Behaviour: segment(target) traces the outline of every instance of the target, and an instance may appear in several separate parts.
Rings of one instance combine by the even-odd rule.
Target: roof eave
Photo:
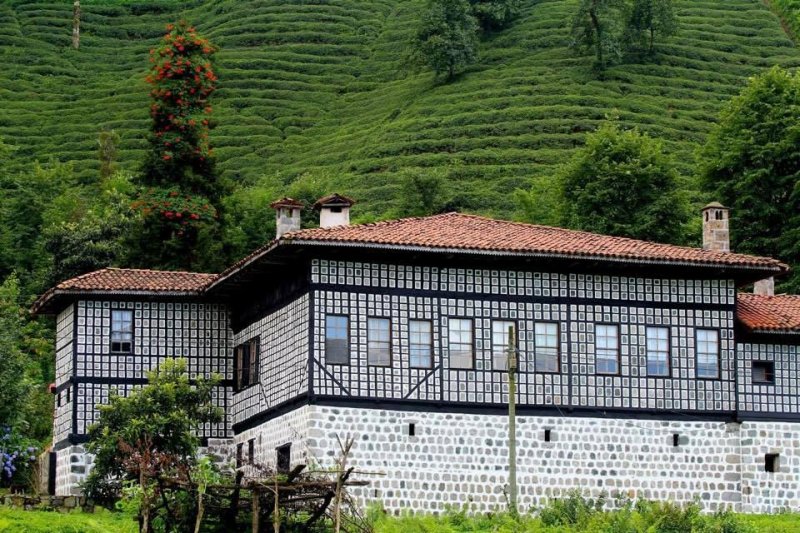
[[[145,297],[179,297],[194,298],[203,296],[204,290],[186,291],[167,291],[145,290],[107,290],[85,289],[51,289],[34,302],[30,309],[31,315],[54,315],[60,311],[53,307],[54,303],[66,298],[71,300],[76,299],[82,296],[122,296]]]
[[[289,235],[288,239],[279,241],[278,244],[287,244],[311,246],[331,246],[374,249],[376,248],[396,250],[439,253],[518,257],[535,257],[539,258],[599,261],[632,264],[674,266],[709,268],[723,268],[754,272],[762,272],[773,275],[779,275],[788,271],[788,266],[782,263],[778,263],[771,265],[742,265],[713,262],[706,263],[689,261],[648,259],[582,254],[575,254],[548,252],[521,252],[464,248],[430,247],[414,245],[399,245],[363,242],[331,241],[304,239],[292,239]]]

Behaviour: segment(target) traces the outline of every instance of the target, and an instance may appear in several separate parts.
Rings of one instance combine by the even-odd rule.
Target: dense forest
[[[336,0],[295,3],[275,0],[83,0],[77,14],[70,2],[11,0],[0,5],[0,276],[0,361],[0,425],[13,422],[29,444],[47,442],[52,401],[44,385],[52,380],[52,325],[45,319],[32,320],[25,311],[36,296],[61,279],[107,265],[217,271],[272,237],[275,228],[269,202],[285,194],[308,202],[335,190],[358,199],[353,215],[357,222],[454,210],[690,245],[699,242],[699,217],[693,215],[704,203],[716,199],[733,207],[734,249],[800,263],[800,138],[800,94],[797,2],[746,0]],[[782,281],[781,290],[798,291],[798,277]]]

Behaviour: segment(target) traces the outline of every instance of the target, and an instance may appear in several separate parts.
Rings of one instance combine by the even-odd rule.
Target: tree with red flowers
[[[209,143],[210,118],[212,110],[209,99],[216,89],[218,79],[213,68],[214,46],[187,23],[169,24],[160,45],[150,51],[150,70],[145,80],[150,85],[152,129],[149,139],[150,146],[139,181],[144,187],[133,206],[141,215],[143,223],[132,259],[143,266],[167,268],[213,268],[220,257],[218,250],[209,250],[208,246],[219,246],[217,237],[220,201],[224,191],[223,185],[216,175],[212,148]]]

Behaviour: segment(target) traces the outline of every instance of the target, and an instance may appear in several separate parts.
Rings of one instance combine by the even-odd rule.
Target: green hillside
[[[361,200],[358,215],[384,216],[393,208],[397,192],[396,174],[403,169],[439,167],[446,171],[454,200],[461,208],[508,216],[509,192],[548,177],[583,137],[609,115],[664,139],[691,187],[694,156],[724,102],[741,89],[747,77],[774,64],[800,66],[800,53],[783,31],[778,19],[758,0],[677,0],[681,32],[662,46],[654,62],[611,67],[601,82],[591,72],[591,59],[576,57],[568,48],[570,19],[576,2],[568,0],[525,1],[522,16],[510,29],[483,39],[480,62],[449,85],[436,85],[431,74],[408,68],[408,45],[421,0],[317,0],[290,3],[273,0],[118,1],[84,0],[81,50],[70,49],[72,2],[10,0],[0,6],[0,137],[17,148],[14,165],[22,168],[35,159],[73,161],[76,172],[85,181],[97,176],[97,131],[107,126],[121,135],[120,158],[123,167],[134,171],[143,154],[148,126],[146,72],[148,51],[158,40],[166,23],[185,17],[221,48],[217,56],[220,88],[215,96],[216,128],[211,132],[222,173],[243,183],[255,183],[262,175],[280,175],[286,182],[303,173],[334,175],[341,189]]]

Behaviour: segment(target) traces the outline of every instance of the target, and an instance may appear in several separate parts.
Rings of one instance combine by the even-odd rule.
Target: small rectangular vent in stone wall
[[[551,442],[552,434],[552,430],[548,428],[544,430],[544,441],[547,442]]]
[[[774,453],[770,453],[765,455],[765,472],[774,473],[779,471],[780,465],[780,454]]]
[[[678,433],[674,433],[672,436],[672,443],[673,447],[678,447],[680,444],[680,436]]]
[[[413,437],[414,436],[416,435],[416,428],[414,423],[409,423],[408,428],[408,435]]]

